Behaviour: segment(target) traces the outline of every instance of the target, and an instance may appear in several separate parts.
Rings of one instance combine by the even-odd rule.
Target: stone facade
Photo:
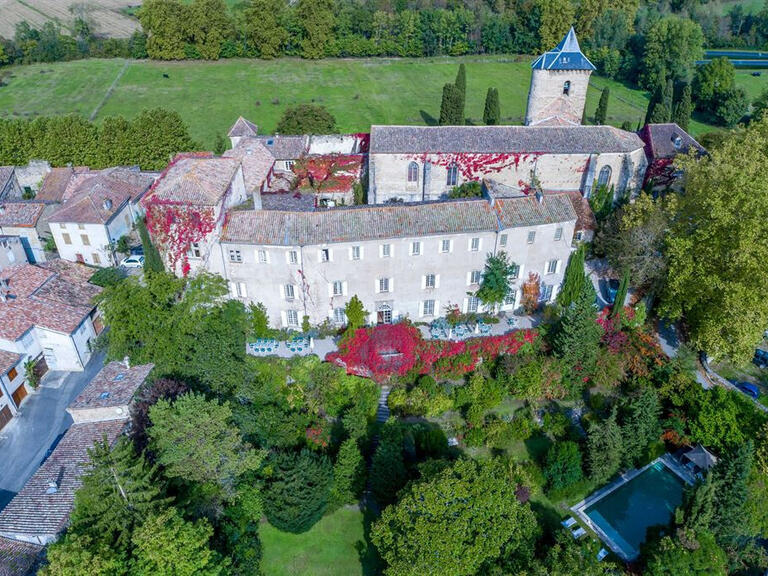
[[[591,72],[584,70],[549,70],[533,69],[527,104],[525,125],[534,125],[546,123],[557,123],[579,125],[584,111]]]

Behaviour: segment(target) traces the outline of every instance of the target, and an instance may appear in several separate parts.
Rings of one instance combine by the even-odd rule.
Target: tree
[[[518,267],[513,263],[509,262],[506,252],[502,251],[495,255],[490,252],[487,256],[485,266],[480,283],[479,287],[475,295],[485,304],[493,306],[502,304],[508,296],[510,289],[510,278]]]
[[[671,110],[662,102],[656,102],[650,112],[647,123],[655,124],[668,123],[671,117]]]
[[[581,454],[577,443],[570,441],[563,441],[559,442],[555,442],[549,449],[546,456],[543,471],[548,483],[549,487],[554,490],[566,488],[581,480],[583,476],[581,467],[582,463]]]
[[[331,503],[337,506],[354,503],[359,497],[364,487],[365,475],[365,462],[355,439],[349,438],[343,442],[339,450],[333,473],[333,486],[330,498]]]
[[[663,111],[656,111],[657,106],[661,105],[663,108],[663,88],[665,84],[661,81],[659,81],[652,93],[647,106],[644,124],[654,123],[651,121],[652,115],[657,117],[663,114]],[[662,79],[663,81],[666,75],[666,74],[664,71]]]
[[[313,453],[304,448],[300,453],[280,452],[273,455],[268,462],[271,473],[267,479],[264,490],[264,501],[266,517],[273,526],[285,532],[300,533],[307,531],[322,517],[328,505],[333,481],[333,469],[327,457]]]
[[[41,576],[122,576],[128,574],[128,567],[125,558],[107,546],[96,547],[90,537],[70,532],[66,532],[63,537],[49,546],[46,550],[46,565],[37,573]]]
[[[724,546],[733,546],[741,536],[747,534],[748,528],[744,521],[746,504],[748,495],[748,481],[751,468],[754,449],[753,441],[749,440],[724,455],[712,471],[716,487],[714,497],[714,514],[711,527],[717,541]]]
[[[595,114],[595,124],[599,125],[603,125],[606,123],[608,106],[610,94],[610,89],[607,87],[602,90],[598,105]]]
[[[465,117],[466,95],[466,71],[464,63],[460,63],[454,84],[456,88],[461,95],[460,112],[461,124],[463,124]]]
[[[530,272],[528,278],[522,285],[522,292],[521,305],[527,314],[531,314],[538,308],[540,296],[540,278],[538,274]]]
[[[672,121],[678,124],[682,129],[687,131],[688,129],[690,118],[693,110],[692,97],[692,90],[690,84],[686,84],[683,88],[679,99],[674,106],[672,117]]]
[[[149,441],[147,430],[150,426],[149,410],[158,400],[163,399],[171,401],[189,391],[188,386],[182,382],[171,379],[161,378],[140,389],[130,407],[131,421],[130,434],[137,452],[143,453]]]
[[[188,11],[187,7],[176,0],[149,0],[143,3],[137,14],[141,27],[148,36],[146,44],[146,48],[149,58],[163,60],[179,60],[185,58],[185,47]]]
[[[703,53],[703,44],[704,38],[700,25],[687,17],[669,15],[658,19],[649,29],[645,38],[645,46],[641,64],[640,79],[640,84],[647,89],[666,82],[667,78],[677,81],[690,81],[695,62],[700,59]]]
[[[629,285],[629,273],[625,270],[622,276],[611,311],[610,316],[615,317],[623,311]]]
[[[595,183],[594,189],[589,198],[589,204],[598,222],[603,222],[611,213],[613,209],[614,199],[614,190],[613,186],[608,186],[604,184],[599,184]]]
[[[602,484],[618,471],[621,463],[621,457],[623,450],[621,430],[617,423],[615,407],[608,418],[602,423],[593,423],[589,428],[587,436],[587,466],[590,478],[598,485]]]
[[[596,361],[599,342],[602,335],[602,329],[596,321],[596,311],[595,306],[596,292],[591,282],[584,282],[576,299],[563,311],[554,337],[553,348],[555,355],[562,360],[563,367],[570,376],[572,383],[576,383],[577,377],[586,377],[593,371]]]
[[[673,108],[674,98],[674,81],[672,78],[668,78],[665,83],[663,88],[662,97],[662,101],[666,109],[670,111],[670,115]]]
[[[188,152],[199,148],[198,144],[191,139],[187,127],[177,111],[160,108],[142,110],[131,122],[130,147],[130,158],[144,170],[161,170],[165,168],[172,157],[181,152]]]
[[[148,431],[151,447],[157,456],[157,461],[164,469],[166,476],[187,483],[198,483],[225,498],[234,497],[236,481],[245,473],[259,468],[263,456],[241,440],[239,430],[231,423],[232,413],[228,405],[206,399],[201,395],[190,393],[178,397],[174,402],[162,398],[148,410],[152,426]]]
[[[651,549],[650,554],[644,574],[651,576],[724,576],[728,575],[726,554],[717,544],[711,533],[704,531],[697,532],[689,531],[684,531],[676,537],[665,536],[655,545]]]
[[[576,574],[583,576],[610,576],[615,574],[615,567],[608,563],[597,560],[599,545],[594,539],[586,538],[577,543],[565,530],[558,530],[555,534],[555,543],[546,546],[546,555],[543,561],[535,563],[532,567],[531,576],[572,576]]]
[[[761,279],[768,256],[768,244],[764,240],[768,231],[768,220],[762,217],[768,207],[768,184],[762,176],[768,157],[768,120],[750,123],[744,132],[735,132],[708,156],[698,161],[691,158],[680,159],[680,165],[686,176],[685,183],[686,193],[679,198],[679,210],[666,240],[668,265],[666,289],[662,301],[662,312],[671,319],[685,317],[692,344],[716,359],[729,357],[737,361],[748,361],[762,338],[763,327],[768,325],[768,285]]]
[[[371,538],[379,553],[388,565],[387,574],[401,576],[440,573],[449,576],[476,574],[484,563],[493,561],[504,553],[510,554],[532,544],[537,531],[535,518],[529,507],[520,503],[516,496],[517,484],[509,478],[509,472],[498,459],[483,464],[467,459],[460,459],[452,466],[443,470],[427,481],[415,483],[396,505],[386,508],[372,529]]]
[[[318,59],[326,56],[326,51],[333,38],[333,31],[335,19],[333,2],[329,0],[299,0],[295,13],[299,25],[302,31],[301,48],[301,56],[308,59]]]
[[[449,83],[444,85],[439,120],[439,125],[464,125],[464,120],[461,94],[454,84]]]
[[[347,332],[351,334],[358,329],[366,325],[367,319],[369,313],[365,310],[362,302],[357,295],[354,295],[345,306],[345,314],[347,321]]]
[[[693,83],[693,90],[696,95],[696,107],[703,112],[712,113],[716,108],[718,99],[725,93],[735,88],[735,68],[729,59],[725,57],[711,59],[712,60],[697,68]]]
[[[768,110],[768,87],[762,91],[758,97],[752,104],[752,113],[751,117],[753,121],[760,120],[764,115],[766,110]]]
[[[486,125],[499,125],[501,120],[499,97],[498,90],[495,88],[489,88],[487,92],[484,109],[483,120]]]
[[[582,243],[570,256],[565,272],[562,286],[556,298],[557,303],[564,308],[568,307],[576,300],[583,290],[585,283],[590,282],[584,268],[586,247]]]
[[[755,439],[755,464],[760,473],[768,477],[768,421],[760,427]]]
[[[282,23],[286,7],[285,3],[280,0],[250,0],[245,10],[246,32],[249,42],[255,47],[259,56],[264,59],[272,59],[280,56],[284,43],[288,40],[289,36]]]
[[[536,0],[535,6],[538,8],[540,21],[539,28],[540,43],[539,48],[542,51],[547,51],[553,49],[564,37],[568,33],[569,29],[574,21],[575,13],[574,4],[567,0]]]
[[[407,483],[408,477],[403,456],[403,433],[397,421],[389,421],[383,426],[380,437],[380,441],[372,458],[370,473],[370,480],[371,490],[379,507],[382,508],[396,501],[397,494]]]
[[[301,104],[296,106],[286,108],[276,128],[276,132],[280,134],[290,135],[305,134],[332,134],[337,132],[336,119],[329,113],[325,107],[317,105]]]
[[[188,11],[188,24],[193,41],[201,58],[208,60],[217,60],[220,56],[223,44],[233,24],[230,20],[228,9],[224,0],[194,0]]]
[[[133,535],[134,553],[134,561],[131,574],[137,576],[226,576],[228,561],[223,559],[208,546],[214,530],[205,519],[194,522],[186,522],[175,509],[171,508],[157,515],[150,517]]]
[[[660,415],[661,409],[657,393],[651,388],[645,388],[636,396],[628,400],[624,408],[621,421],[622,441],[624,447],[623,460],[626,466],[633,466],[641,462],[646,457],[648,448],[652,442],[658,441],[661,435]]]
[[[141,218],[137,220],[137,227],[142,244],[145,259],[144,266],[145,273],[164,272],[164,265],[159,252],[152,242],[146,227],[145,219]]]

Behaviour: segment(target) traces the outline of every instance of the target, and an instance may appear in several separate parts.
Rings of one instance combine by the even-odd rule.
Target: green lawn
[[[290,534],[279,531],[266,522],[262,524],[260,533],[263,546],[262,570],[265,576],[333,576],[342,574],[346,576],[371,576],[377,573],[377,564],[374,553],[365,541],[365,522],[363,513],[354,508],[342,508],[318,522],[310,531],[302,534]]]

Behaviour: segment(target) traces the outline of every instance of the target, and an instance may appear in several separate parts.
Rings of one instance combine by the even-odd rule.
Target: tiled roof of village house
[[[121,362],[114,361],[105,365],[101,370],[69,406],[68,408],[73,410],[99,408],[127,405],[138,388],[143,384],[153,367],[153,364],[138,365],[128,368]]]
[[[0,350],[0,377],[4,376],[14,367],[18,364],[21,359],[21,355],[19,354],[3,350]]]
[[[270,151],[277,160],[295,160],[306,154],[309,146],[309,136],[303,135],[295,136],[276,135],[272,136],[260,136],[256,138],[259,141]]]
[[[577,217],[575,228],[577,230],[597,230],[597,222],[594,214],[589,204],[588,199],[584,198],[580,192],[575,191],[566,193],[571,202]]]
[[[0,576],[27,576],[35,573],[37,565],[41,558],[43,547],[38,545],[29,543],[12,540],[5,538],[0,538]]]
[[[270,245],[295,246],[392,238],[483,231],[495,231],[500,227],[530,226],[577,219],[568,199],[548,196],[540,203],[533,198],[508,199],[494,210],[486,199],[443,201],[427,203],[362,206],[311,212],[295,212],[258,210],[229,212],[222,236],[222,242]]]
[[[637,134],[609,126],[442,126],[438,127],[416,126],[371,126],[370,154],[477,153],[500,154],[508,153],[523,154],[565,154],[626,153],[643,148],[643,142]]]
[[[0,514],[0,534],[7,537],[17,534],[32,538],[37,536],[50,537],[59,533],[66,527],[74,502],[74,494],[79,485],[84,466],[88,461],[87,450],[106,436],[108,443],[113,444],[125,426],[125,420],[112,420],[110,421],[75,424],[69,428],[51,454]],[[56,492],[50,493],[52,484],[56,484]]]
[[[69,197],[65,200],[63,205],[48,218],[48,222],[65,222],[99,224],[105,224],[116,214],[127,201],[135,201],[148,191],[154,180],[154,176],[129,169],[114,168],[107,170],[85,174],[78,178],[78,183],[69,193]],[[110,201],[106,206],[105,200]]]
[[[646,152],[650,159],[661,158],[672,158],[680,154],[686,154],[692,149],[704,154],[706,151],[697,141],[684,130],[675,123],[665,123],[663,124],[648,124],[641,130],[640,135],[646,144]]]
[[[217,204],[225,194],[232,180],[239,165],[238,161],[232,158],[184,156],[177,158],[157,182],[151,196],[156,199],[185,204],[212,206]]]
[[[41,186],[35,197],[36,201],[48,203],[56,203],[61,202],[68,184],[74,173],[73,167],[58,167],[52,169],[45,177]]]
[[[257,125],[240,116],[232,126],[228,133],[228,137],[252,137],[257,135],[258,131]]]
[[[71,334],[93,309],[92,300],[102,289],[87,282],[87,278],[92,274],[92,270],[83,265],[72,263],[59,259],[37,265],[24,263],[8,267],[0,271],[0,280],[7,280],[10,295],[5,302],[0,301],[0,338],[16,341],[35,325],[66,334]]]
[[[269,150],[258,140],[247,138],[238,143],[236,147],[225,152],[223,156],[229,158],[233,158],[239,161],[242,167],[246,193],[250,193],[260,188],[267,177],[274,163],[275,159]]]
[[[35,202],[0,202],[0,226],[15,227],[25,227],[34,228],[45,207],[44,204]]]

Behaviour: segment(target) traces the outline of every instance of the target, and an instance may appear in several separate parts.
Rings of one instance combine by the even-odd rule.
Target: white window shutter
[[[482,247],[483,241],[482,237],[479,238],[478,247],[478,251],[482,251]]]
[[[333,297],[333,282],[329,282],[328,285],[328,295],[329,297]]]
[[[422,275],[421,278],[421,288],[424,289],[426,288],[426,275]]]
[[[348,258],[349,260],[353,260],[353,248],[351,245],[348,249]]]
[[[384,253],[384,250],[383,245],[380,244],[379,247],[379,257],[382,258]]]
[[[283,328],[288,326],[287,320],[287,316],[285,311],[281,311],[281,320]]]
[[[333,262],[334,261],[333,254],[333,249],[329,248],[328,251],[329,258],[329,262]]]
[[[434,305],[434,316],[436,316],[436,317],[441,315],[440,308],[440,304],[439,300],[435,300]]]
[[[390,277],[389,280],[389,290],[390,292],[394,292],[394,278]]]
[[[467,313],[468,309],[468,298],[464,298],[463,301],[463,306],[462,311],[463,313]]]
[[[525,280],[524,271],[524,265],[522,264],[519,265],[518,275],[518,279],[519,279],[521,283]]]
[[[229,291],[231,296],[233,297],[237,297],[237,292],[235,283],[230,281],[228,284],[229,284]]]
[[[346,296],[348,293],[348,283],[347,281],[343,281],[342,286],[342,295]]]
[[[435,276],[435,288],[439,288],[440,284],[440,276],[441,275],[437,274]]]
[[[359,249],[360,255],[360,256],[361,261],[364,257],[364,247],[362,246],[361,245]]]
[[[471,285],[471,278],[472,274],[471,271],[469,272],[467,272],[466,279],[466,285],[469,286]]]
[[[561,269],[562,260],[557,260],[556,267],[556,273],[560,273]]]
[[[425,316],[425,307],[426,309],[425,303],[424,301],[420,301],[419,304],[419,316],[421,317]]]
[[[244,282],[240,282],[239,285],[240,292],[240,296],[244,298],[247,297],[247,292],[246,283]]]
[[[380,283],[378,278],[375,278],[374,281],[375,285],[374,288],[374,292],[378,294],[380,291]]]

